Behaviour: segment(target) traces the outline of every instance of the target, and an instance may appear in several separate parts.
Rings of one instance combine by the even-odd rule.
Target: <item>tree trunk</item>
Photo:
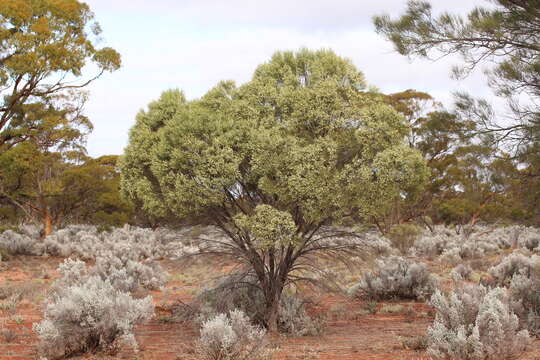
[[[43,236],[44,238],[52,234],[53,225],[52,222],[52,218],[48,207],[45,207],[45,209],[43,219]]]
[[[267,325],[269,332],[274,333],[278,333],[278,317],[279,305],[282,291],[282,287],[274,290],[272,295],[267,300],[267,315],[266,313],[267,321]]]

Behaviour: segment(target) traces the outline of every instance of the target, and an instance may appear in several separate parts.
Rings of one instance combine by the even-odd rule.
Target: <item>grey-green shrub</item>
[[[291,294],[283,294],[280,303],[278,311],[278,327],[281,332],[293,335],[294,336],[317,336],[323,333],[325,326],[325,320],[321,317],[315,318],[308,315],[305,309],[305,305],[301,298],[298,297]]]
[[[375,300],[406,299],[412,299],[421,300],[429,298],[434,291],[437,285],[436,279],[429,271],[426,265],[422,263],[418,263],[402,257],[393,256],[377,260],[376,268],[372,272],[365,275],[362,280],[351,288],[350,295]]]
[[[137,260],[127,248],[124,252],[117,248],[118,251],[110,251],[100,254],[97,258],[94,272],[104,279],[109,279],[115,287],[123,291],[129,292],[133,292],[140,288],[144,288],[152,290],[161,288],[165,283],[166,279],[166,275],[163,269],[158,264],[151,260]]]
[[[489,269],[489,273],[494,279],[497,284],[507,286],[509,290],[511,308],[518,316],[523,327],[527,328],[529,332],[535,335],[540,335],[540,256],[536,255],[528,256],[515,252],[503,258],[499,264]]]
[[[201,323],[221,313],[228,313],[234,310],[242,311],[255,324],[264,326],[265,303],[263,294],[254,276],[249,274],[232,274],[221,279],[214,287],[205,289],[197,296],[194,306],[196,313],[184,314],[179,315],[184,319],[192,319],[197,323]],[[320,318],[312,318],[306,313],[304,301],[296,295],[285,291],[282,295],[278,311],[278,328],[280,332],[296,336],[320,335],[324,327],[324,320]]]
[[[470,280],[473,271],[472,267],[468,264],[460,264],[453,268],[451,272],[451,276],[454,281]]]
[[[35,247],[36,243],[36,240],[24,234],[19,233],[11,230],[6,230],[0,234],[0,250],[1,250],[11,255],[33,255],[37,252]]]
[[[456,265],[462,260],[480,258],[488,254],[500,252],[502,250],[517,246],[528,248],[532,251],[540,251],[538,244],[538,239],[540,239],[540,229],[530,227],[518,226],[497,227],[491,226],[475,226],[470,233],[466,232],[459,233],[449,228],[440,225],[435,227],[433,232],[425,231],[415,242],[414,246],[411,250],[411,254],[419,256],[425,256],[431,258],[439,256],[441,261],[452,265]]]
[[[112,251],[116,253],[129,250],[131,259],[138,261],[148,259],[177,258],[186,254],[195,253],[199,249],[186,242],[185,231],[176,231],[164,229],[153,230],[127,226],[120,228],[115,228],[107,232],[99,232],[96,227],[89,226],[71,225],[52,234],[44,240],[43,253],[55,256],[74,256],[86,260],[93,260],[102,255]]]
[[[529,278],[533,272],[540,272],[540,256],[536,255],[528,256],[517,252],[513,252],[502,259],[499,264],[490,268],[488,271],[490,275],[494,278],[499,285],[508,285],[511,281],[514,275],[519,274]]]
[[[208,360],[261,360],[269,357],[265,339],[266,331],[259,327],[252,325],[248,317],[241,310],[233,310],[226,314],[218,314],[214,317],[203,322],[200,331],[200,337],[196,347],[197,354],[203,359]]]
[[[39,351],[42,356],[54,359],[66,357],[85,352],[92,352],[106,349],[120,341],[136,348],[137,344],[133,332],[134,325],[150,318],[153,313],[152,298],[134,299],[129,293],[121,291],[114,287],[109,280],[93,275],[88,276],[80,262],[65,263],[61,270],[64,276],[55,283],[53,295],[47,300],[43,321],[34,324],[33,328],[40,340]]]
[[[520,274],[514,275],[510,283],[509,289],[511,298],[511,305],[513,310],[519,317],[524,327],[527,327],[530,332],[537,336],[540,335],[540,272],[536,272],[527,277],[527,276]]]
[[[520,330],[519,319],[511,310],[506,290],[502,288],[488,289],[482,286],[466,284],[446,296],[437,290],[429,302],[436,312],[435,322],[428,328],[428,354],[435,359],[478,360],[513,359],[525,351],[530,341],[528,330]]]

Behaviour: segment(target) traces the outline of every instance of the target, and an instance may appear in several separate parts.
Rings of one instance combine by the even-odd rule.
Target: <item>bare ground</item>
[[[377,303],[375,315],[367,311],[367,303],[337,295],[313,294],[314,305],[310,307],[309,312],[327,315],[328,320],[324,335],[316,337],[288,337],[276,335],[271,337],[270,345],[274,352],[273,359],[322,360],[384,360],[401,359],[420,360],[429,359],[425,352],[407,348],[404,344],[404,339],[422,335],[431,322],[433,315],[428,306],[421,303],[407,302]],[[21,360],[38,359],[36,351],[37,339],[32,331],[32,323],[41,320],[42,303],[51,284],[58,275],[55,269],[63,259],[21,256],[0,264],[0,360]],[[152,292],[156,306],[156,315],[152,322],[136,327],[136,336],[141,348],[137,353],[123,348],[116,355],[86,355],[77,359],[188,360],[196,359],[193,348],[197,338],[196,330],[189,324],[170,321],[169,305],[178,300],[189,301],[200,287],[212,279],[216,274],[227,269],[216,269],[200,263],[187,270],[178,264],[170,261],[162,261],[163,265],[171,276],[165,290]],[[522,359],[531,360],[540,360],[540,340],[536,340]],[[19,294],[17,302],[9,302],[12,294]]]

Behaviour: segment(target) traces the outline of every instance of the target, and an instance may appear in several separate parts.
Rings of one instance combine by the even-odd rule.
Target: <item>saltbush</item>
[[[138,260],[129,249],[123,249],[116,246],[114,249],[103,253],[96,259],[95,272],[104,279],[109,279],[118,289],[128,292],[134,292],[140,287],[153,290],[161,288],[165,283],[166,279],[166,275],[162,268],[156,263],[148,259]]]
[[[278,312],[278,327],[280,332],[293,335],[294,336],[317,336],[323,333],[325,325],[325,320],[321,317],[312,317],[307,314],[305,304],[303,300],[297,296],[286,293],[282,295]]]
[[[452,279],[455,281],[470,280],[471,274],[472,276],[473,271],[472,267],[468,264],[460,264],[455,267],[454,268],[451,272]]]
[[[88,269],[83,261],[78,260],[66,259],[59,267],[59,271],[64,275],[56,283],[69,285],[74,281],[83,277],[93,275],[99,276],[102,280],[107,280],[117,289],[124,292],[133,293],[141,288],[152,289],[158,289],[165,283],[165,274],[158,265],[153,264],[149,265],[135,261],[130,260],[123,262],[117,257],[99,257],[94,266]]]
[[[43,321],[34,324],[33,328],[40,340],[39,351],[44,357],[56,359],[86,352],[94,352],[107,349],[116,345],[119,340],[135,348],[137,344],[133,332],[134,325],[150,318],[153,313],[152,298],[135,299],[128,293],[119,290],[108,280],[95,275],[87,275],[85,266],[80,262],[67,261],[59,270],[64,276],[53,285],[54,292],[46,304]]]
[[[202,359],[209,360],[256,360],[269,358],[269,353],[266,347],[265,337],[266,333],[262,328],[252,325],[248,317],[241,310],[233,310],[226,314],[218,314],[214,317],[203,322],[200,332],[200,337],[196,348],[198,354]]]
[[[540,256],[536,255],[528,256],[515,252],[503,258],[499,264],[490,268],[489,272],[497,285],[508,286],[510,297],[510,302],[512,310],[517,314],[523,327],[526,327],[532,333],[536,335],[540,335]]]
[[[531,333],[537,336],[540,335],[540,273],[537,272],[528,277],[520,274],[514,275],[511,281],[509,288],[511,299],[511,305],[513,310],[518,316],[523,326],[527,328]]]
[[[178,313],[183,320],[193,320],[197,323],[201,323],[221,313],[227,313],[234,310],[239,310],[246,314],[253,323],[263,326],[265,322],[264,316],[265,312],[265,303],[263,293],[259,287],[255,278],[252,274],[232,274],[221,279],[215,287],[204,289],[197,297],[190,313]],[[311,317],[305,312],[305,302],[294,294],[284,291],[281,298],[278,310],[278,330],[282,333],[298,336],[311,336],[320,335],[324,327],[324,319]],[[196,309],[194,314],[192,309]]]
[[[499,264],[490,268],[488,272],[496,281],[500,285],[508,285],[514,276],[518,274],[529,278],[533,272],[540,272],[540,256],[536,255],[529,256],[516,252],[504,257]]]
[[[351,289],[351,295],[362,297],[373,300],[408,299],[415,299],[420,300],[429,298],[436,288],[437,282],[435,278],[428,270],[426,265],[422,263],[418,263],[402,257],[392,256],[377,261],[376,267],[374,271],[365,275],[362,280]]]
[[[0,250],[8,254],[13,255],[32,255],[36,253],[35,244],[36,244],[36,240],[24,234],[19,233],[12,230],[6,230],[0,234]]]
[[[528,330],[520,330],[519,319],[510,309],[509,298],[505,289],[501,288],[488,289],[482,286],[466,284],[447,296],[436,290],[430,301],[436,312],[435,322],[428,328],[428,354],[435,359],[477,360],[514,359],[524,352],[530,340]]]
[[[427,231],[416,240],[410,254],[432,258],[439,256],[441,261],[450,265],[455,265],[463,260],[480,258],[488,254],[496,253],[512,247],[520,247],[527,248],[532,251],[540,251],[538,245],[540,242],[540,229],[520,226],[494,227],[492,226],[480,226],[476,225],[471,231],[459,232],[443,226],[435,226],[433,232]]]

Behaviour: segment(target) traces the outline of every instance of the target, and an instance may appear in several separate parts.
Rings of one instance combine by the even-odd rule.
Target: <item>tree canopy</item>
[[[121,163],[122,189],[125,196],[147,212],[159,216],[175,216],[178,220],[201,215],[225,233],[230,241],[219,245],[221,252],[234,256],[255,273],[267,301],[267,325],[274,330],[277,305],[283,288],[291,279],[290,273],[301,268],[298,260],[318,251],[333,252],[334,248],[324,243],[323,228],[347,218],[365,219],[387,209],[394,198],[403,192],[423,184],[428,176],[426,165],[419,152],[409,147],[405,140],[410,130],[403,117],[376,97],[365,92],[366,85],[363,75],[348,61],[327,50],[314,51],[303,50],[296,52],[276,52],[270,61],[258,66],[250,82],[238,87],[232,82],[221,82],[200,99],[188,102],[181,91],[173,90],[167,91],[145,111],[139,112]]]
[[[87,4],[74,0],[5,0],[0,3],[0,152],[21,142],[45,132],[55,131],[64,132],[80,126],[83,131],[91,129],[91,124],[81,111],[86,97],[80,90],[106,71],[114,71],[120,67],[120,55],[110,47],[97,48],[97,41],[101,30]],[[83,78],[83,68],[91,63],[98,72],[88,78]]]

